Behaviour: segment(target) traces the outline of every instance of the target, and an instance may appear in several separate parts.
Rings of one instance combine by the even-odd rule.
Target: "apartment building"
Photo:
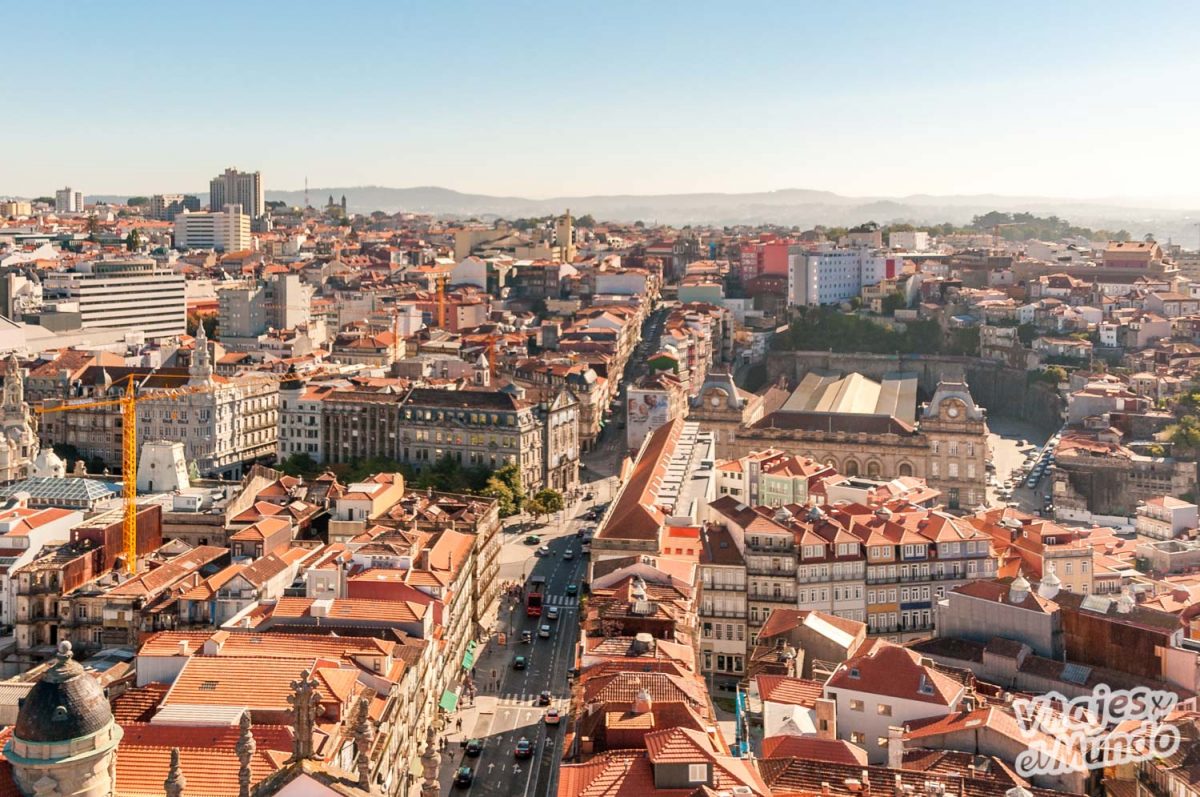
[[[228,252],[241,251],[252,247],[251,228],[251,219],[240,204],[226,204],[218,211],[179,213],[174,220],[175,230],[175,247],[180,250],[195,249],[209,249]]]
[[[788,255],[788,303],[794,306],[836,304],[859,296],[864,286],[873,285],[896,276],[901,264],[900,260],[865,248],[838,248],[826,246],[813,251],[803,246],[791,246]]]
[[[735,535],[724,525],[709,523],[701,529],[702,552],[700,559],[700,603],[698,615],[701,628],[700,641],[701,669],[706,673],[741,677],[745,673],[748,647],[752,634],[748,624],[747,597],[747,574],[743,535]]]
[[[260,172],[241,172],[234,168],[227,168],[224,173],[213,178],[210,182],[209,209],[223,208],[227,205],[238,205],[254,220],[262,216],[265,210],[264,190]]]
[[[164,221],[174,221],[177,215],[186,211],[192,213],[200,211],[201,207],[200,199],[195,195],[173,194],[155,194],[150,197],[148,215],[155,220]]]
[[[43,293],[46,303],[58,303],[60,311],[78,312],[82,328],[135,330],[143,332],[148,339],[182,335],[186,332],[186,316],[185,279],[183,275],[162,267],[150,258],[123,258],[81,262],[71,271],[48,272],[44,278]]]
[[[266,334],[270,329],[285,330],[308,324],[311,319],[311,301],[314,291],[312,285],[303,284],[297,274],[277,274],[262,282],[252,281],[221,288],[218,292],[220,338],[223,345],[232,348],[242,345],[256,345],[260,336]]]
[[[71,213],[79,213],[83,212],[84,208],[83,196],[81,192],[76,191],[70,187],[66,187],[55,191],[55,212],[60,214]]]
[[[1169,540],[1179,536],[1190,529],[1196,529],[1198,524],[1197,516],[1198,510],[1197,505],[1168,495],[1150,497],[1137,506],[1135,520],[1135,527],[1138,534],[1161,540]]]

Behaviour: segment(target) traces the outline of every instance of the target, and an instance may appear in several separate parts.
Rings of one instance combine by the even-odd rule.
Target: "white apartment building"
[[[239,251],[251,248],[252,244],[250,218],[242,209],[242,205],[224,205],[224,210],[217,212],[183,212],[175,216],[175,245],[177,249],[210,249],[229,252]]]
[[[83,329],[125,329],[142,331],[148,339],[180,335],[186,332],[185,276],[160,266],[151,258],[126,258],[124,259],[91,261],[78,264],[73,271],[47,273],[44,278],[43,295],[45,303],[60,302],[76,305]]]
[[[326,394],[336,389],[336,385],[325,383],[308,384],[301,378],[280,382],[279,391],[280,408],[278,414],[278,460],[297,454],[306,454],[317,462],[326,462],[326,450],[322,419],[323,400]]]
[[[274,457],[276,452],[279,393],[276,383],[252,377],[215,382],[207,338],[201,325],[197,331],[188,387],[206,389],[160,401],[150,398],[140,401],[138,408],[138,443],[166,440],[183,442],[186,461],[195,462],[201,476],[238,480],[254,462]]]
[[[210,180],[210,196],[209,211],[229,205],[240,205],[250,217],[256,219],[262,216],[265,209],[264,192],[260,172],[241,172],[233,168],[227,168],[224,173]]]
[[[888,244],[890,249],[906,252],[924,252],[930,249],[930,237],[927,231],[899,231],[888,233]]]
[[[82,213],[84,208],[83,196],[81,192],[76,191],[69,187],[55,191],[55,209],[56,213]]]
[[[839,248],[827,246],[811,251],[801,246],[794,246],[789,249],[788,262],[788,299],[790,305],[820,305],[841,303],[860,295],[863,287],[877,284],[887,278],[894,276],[898,268],[896,259],[866,248]]]
[[[1162,540],[1174,539],[1188,530],[1198,528],[1198,505],[1170,496],[1157,496],[1148,499],[1136,508],[1135,528],[1138,534]]]

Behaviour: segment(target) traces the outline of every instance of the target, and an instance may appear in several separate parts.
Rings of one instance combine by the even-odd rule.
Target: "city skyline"
[[[1062,5],[1010,4],[1003,12],[927,2],[896,8],[874,2],[843,8],[767,4],[749,12],[714,3],[642,6],[614,4],[584,9],[547,4],[420,6],[365,2],[333,12],[320,6],[216,3],[163,16],[145,3],[73,7],[69,17],[30,4],[10,11],[15,27],[28,32],[13,42],[15,59],[37,63],[36,80],[18,81],[10,93],[24,123],[9,129],[21,159],[7,165],[0,194],[39,196],[67,184],[88,194],[137,194],[198,189],[226,166],[262,171],[268,190],[298,190],[304,186],[442,186],[465,192],[540,198],[562,195],[745,192],[800,188],[863,196],[994,194],[1102,199],[1151,199],[1184,206],[1195,199],[1200,160],[1181,158],[1197,113],[1186,103],[1168,104],[1171,97],[1187,97],[1199,71],[1186,34],[1200,18],[1200,8],[1180,3]],[[238,34],[248,37],[245,57],[196,60],[193,68],[154,68]],[[1131,32],[1144,31],[1155,58],[1130,61]],[[61,123],[73,114],[87,120],[87,147],[80,146],[80,127]],[[364,19],[379,40],[361,36]],[[38,58],[54,46],[55,59]]]

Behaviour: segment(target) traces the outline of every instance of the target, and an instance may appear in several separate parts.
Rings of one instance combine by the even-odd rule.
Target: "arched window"
[[[881,464],[876,460],[872,460],[867,463],[867,476],[870,478],[875,479],[880,477],[882,470]]]
[[[899,465],[898,471],[898,475],[902,477],[906,476],[910,477],[914,475],[912,464],[904,462]]]
[[[859,463],[852,458],[846,460],[842,469],[843,475],[852,477],[860,475],[860,470]]]

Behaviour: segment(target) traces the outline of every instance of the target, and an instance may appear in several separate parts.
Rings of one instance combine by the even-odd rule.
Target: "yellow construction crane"
[[[137,444],[136,415],[137,405],[144,401],[160,401],[213,391],[219,385],[211,383],[153,390],[139,395],[135,386],[136,375],[130,374],[122,395],[113,398],[37,407],[35,411],[42,414],[101,408],[119,407],[122,419],[122,485],[123,507],[123,549],[126,573],[134,576],[137,571]],[[295,373],[278,374],[255,374],[248,376],[248,380],[275,383],[297,378]],[[169,375],[147,374],[157,378]],[[183,374],[174,378],[187,379]]]

